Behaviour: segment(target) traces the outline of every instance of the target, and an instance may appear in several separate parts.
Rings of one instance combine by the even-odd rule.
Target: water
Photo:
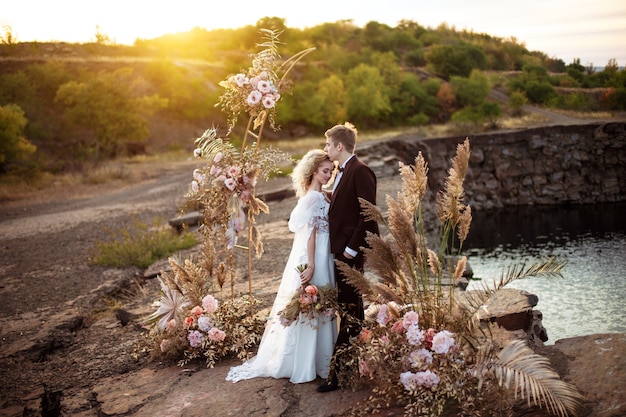
[[[471,230],[464,247],[475,277],[481,277],[486,283],[499,278],[506,268],[520,260],[534,261],[547,259],[552,256],[567,262],[562,272],[563,278],[550,279],[538,278],[520,280],[508,285],[512,288],[523,289],[538,296],[539,302],[535,308],[543,313],[543,324],[547,331],[549,339],[545,344],[553,344],[558,339],[600,333],[626,332],[626,206],[626,202],[585,206],[541,207],[528,207],[474,214]],[[480,284],[473,280],[468,289]]]

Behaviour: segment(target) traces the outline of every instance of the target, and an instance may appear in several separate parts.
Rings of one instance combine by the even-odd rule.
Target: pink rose
[[[360,334],[359,337],[360,340],[365,343],[369,343],[371,341],[372,337],[372,332],[368,329],[363,329]]]
[[[208,336],[211,341],[215,341],[219,342],[224,340],[226,335],[225,332],[215,327],[209,330],[208,335]]]
[[[202,307],[198,306],[196,306],[191,310],[191,314],[196,317],[199,317],[202,313],[203,312]]]
[[[218,305],[218,301],[211,295],[209,294],[202,299],[202,305],[205,311],[210,314],[214,313],[217,309]]]
[[[318,294],[318,290],[316,286],[314,285],[309,285],[305,287],[305,292],[310,295],[315,296]]]

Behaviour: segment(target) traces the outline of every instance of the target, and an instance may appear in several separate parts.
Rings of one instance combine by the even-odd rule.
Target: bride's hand
[[[312,280],[314,271],[314,266],[310,265],[306,266],[308,267],[300,274],[301,285],[305,285],[307,284]]]

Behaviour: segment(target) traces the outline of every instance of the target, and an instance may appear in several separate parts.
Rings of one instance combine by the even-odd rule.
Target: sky
[[[131,44],[137,39],[152,39],[168,33],[185,32],[197,27],[209,30],[221,28],[238,28],[254,24],[265,16],[283,18],[288,28],[305,28],[347,19],[362,27],[371,20],[395,27],[400,20],[411,20],[427,28],[435,28],[443,23],[458,30],[468,30],[502,38],[514,38],[532,51],[540,51],[553,58],[562,59],[567,65],[578,57],[583,65],[605,66],[612,57],[621,66],[626,66],[626,0],[395,0],[320,0],[305,2],[294,0],[235,1],[215,0],[111,0],[94,2],[87,0],[15,0],[6,2],[0,9],[0,33],[5,33],[7,25],[18,42],[41,41],[89,42],[95,40],[97,28],[118,44]]]

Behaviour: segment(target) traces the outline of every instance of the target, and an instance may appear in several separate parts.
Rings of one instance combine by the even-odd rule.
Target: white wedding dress
[[[302,316],[288,327],[282,326],[277,315],[288,303],[300,285],[299,274],[296,269],[298,265],[307,263],[307,241],[314,227],[317,227],[314,274],[311,283],[319,287],[330,285],[335,286],[333,258],[330,252],[328,220],[329,204],[322,193],[311,190],[300,199],[291,213],[288,226],[291,232],[295,233],[292,249],[283,273],[282,279],[256,356],[239,366],[231,368],[225,380],[234,382],[260,377],[287,378],[293,383],[301,383],[313,381],[317,376],[324,378],[328,377],[330,361],[337,335],[337,320],[320,315],[311,320]]]

